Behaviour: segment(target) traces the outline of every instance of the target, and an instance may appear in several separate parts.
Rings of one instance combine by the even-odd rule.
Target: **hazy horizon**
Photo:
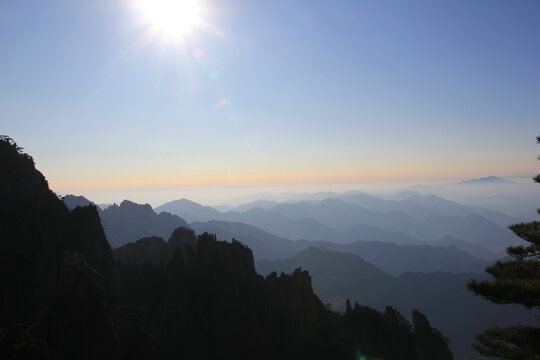
[[[240,186],[204,188],[164,189],[131,189],[127,190],[119,189],[104,191],[100,190],[79,192],[75,191],[62,192],[56,191],[60,196],[69,195],[83,196],[97,204],[119,204],[124,200],[128,200],[142,204],[149,204],[154,208],[174,200],[185,199],[207,206],[237,206],[257,200],[274,200],[280,202],[287,201],[275,199],[287,198],[287,195],[312,194],[331,192],[338,194],[349,192],[363,192],[377,196],[390,194],[396,192],[410,190],[421,193],[435,195],[458,202],[473,195],[480,197],[487,197],[507,194],[511,196],[527,194],[532,198],[540,200],[531,176],[525,176],[504,177],[514,183],[508,184],[474,185],[466,186],[459,183],[472,178],[447,179],[401,182],[387,182],[328,184],[311,184],[270,186],[266,187]]]

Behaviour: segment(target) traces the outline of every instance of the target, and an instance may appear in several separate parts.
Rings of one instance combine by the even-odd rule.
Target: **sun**
[[[138,4],[145,21],[149,24],[154,32],[158,32],[170,39],[181,40],[199,20],[199,13],[200,9],[198,0],[141,0]]]

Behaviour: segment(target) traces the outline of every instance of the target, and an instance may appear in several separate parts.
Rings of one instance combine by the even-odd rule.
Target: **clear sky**
[[[165,26],[186,19],[182,14],[166,9],[152,18],[141,0],[1,0],[0,5],[0,133],[11,136],[30,153],[56,192],[86,195],[99,202],[118,201],[125,195],[156,205],[167,198],[189,197],[208,202],[243,192],[272,187],[331,190],[345,185],[356,188],[363,182],[412,181],[465,177],[528,175],[538,171],[536,136],[540,134],[540,1],[455,0],[449,1],[198,0],[197,18],[180,36]]]

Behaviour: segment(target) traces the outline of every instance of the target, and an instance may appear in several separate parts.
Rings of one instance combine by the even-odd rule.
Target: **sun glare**
[[[142,0],[139,4],[140,9],[146,21],[150,24],[154,31],[162,33],[165,37],[178,40],[182,40],[184,36],[188,33],[192,26],[198,22],[199,8],[199,0]]]

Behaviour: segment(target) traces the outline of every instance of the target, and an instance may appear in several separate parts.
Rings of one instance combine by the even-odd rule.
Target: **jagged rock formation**
[[[154,237],[145,237],[133,243],[126,244],[114,250],[114,257],[123,264],[142,264],[148,262],[155,265],[161,264],[165,264],[173,257],[169,249],[168,244],[160,237],[152,236]]]
[[[82,196],[70,195],[62,196],[63,203],[72,211],[79,207],[85,207],[92,205],[96,208],[101,220],[105,234],[111,246],[114,248],[133,242],[144,237],[153,237],[153,236],[165,238],[169,237],[173,231],[179,227],[188,227],[187,223],[180,217],[164,212],[157,215],[149,204],[138,204],[125,199],[120,205],[113,204],[103,210],[94,203]]]
[[[343,319],[344,325],[354,342],[362,345],[357,348],[358,358],[367,355],[370,359],[375,353],[382,359],[395,359],[412,358],[420,360],[439,359],[452,359],[452,354],[445,345],[445,340],[436,330],[431,328],[426,318],[417,311],[413,312],[413,326],[395,309],[388,306],[383,314],[368,307],[362,306],[355,303],[354,308],[348,309]]]
[[[96,205],[96,204],[90,201],[83,196],[78,196],[70,194],[63,196],[62,199],[66,206],[71,210],[75,209],[77,207],[85,207],[91,205],[97,206]],[[98,207],[96,207],[99,213],[102,210]]]
[[[118,247],[130,242],[133,242],[144,237],[155,236],[164,238],[168,238],[174,230],[179,227],[188,227],[187,223],[178,216],[163,212],[157,215],[149,204],[140,205],[125,199],[120,205],[113,204],[104,210],[100,211],[100,214],[105,233],[110,244],[114,248]]]
[[[359,348],[370,357],[413,359],[451,359],[445,340],[421,318],[411,328],[397,312],[387,316],[371,309],[355,310],[343,315],[328,310],[313,292],[309,273],[298,269],[290,275],[272,273],[266,278],[256,274],[251,250],[234,239],[231,243],[217,241],[214,235],[204,234],[195,239],[189,229],[177,229],[165,245],[158,239],[146,239],[125,252],[134,257],[124,265],[114,260],[95,207],[79,207],[70,212],[62,201],[50,190],[44,177],[35,168],[31,157],[23,153],[12,140],[4,137],[0,141],[0,230],[0,358],[67,359],[256,359],[351,359]]]
[[[174,256],[176,251],[180,248],[185,259],[191,258],[196,248],[197,238],[193,230],[181,227],[174,230],[167,243],[161,238],[156,236],[143,238],[133,243],[129,243],[113,250],[115,258],[121,263],[125,265],[130,264],[139,264],[150,263],[154,265],[166,265]]]

